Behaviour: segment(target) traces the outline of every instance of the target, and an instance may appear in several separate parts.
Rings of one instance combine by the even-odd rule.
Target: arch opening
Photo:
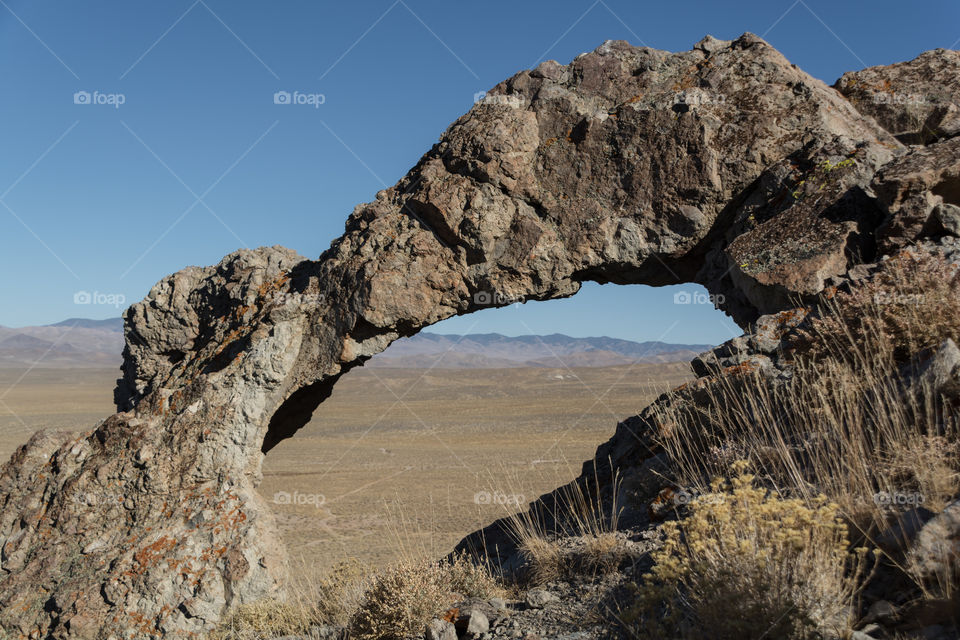
[[[293,439],[270,439],[259,490],[274,511],[295,573],[325,570],[349,556],[380,564],[412,551],[437,555],[448,553],[461,538],[577,477],[582,465],[613,432],[617,422],[636,414],[659,394],[690,379],[689,360],[700,351],[739,334],[739,327],[712,304],[718,300],[701,286],[688,284],[661,287],[590,284],[570,298],[491,308],[437,323],[414,337],[401,339],[334,384],[309,385],[295,392],[274,417],[270,425],[312,414]]]

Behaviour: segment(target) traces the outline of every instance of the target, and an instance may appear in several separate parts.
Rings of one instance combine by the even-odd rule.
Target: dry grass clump
[[[345,626],[357,608],[372,579],[369,568],[357,559],[352,558],[334,566],[328,573],[317,582],[314,594],[318,616],[326,625]]]
[[[956,497],[960,486],[960,440],[939,435],[932,435],[928,433],[904,443],[902,447],[891,450],[881,457],[879,463],[890,486],[915,488],[917,496],[923,498],[922,506],[934,512],[940,512]],[[956,436],[955,429],[949,435]]]
[[[915,496],[932,510],[942,509],[960,490],[960,457],[956,456],[960,429],[955,411],[930,401],[932,394],[906,392],[890,350],[873,338],[864,343],[858,363],[833,361],[797,362],[793,378],[787,382],[771,382],[758,373],[719,379],[705,391],[707,399],[699,408],[663,407],[659,420],[671,429],[661,442],[673,461],[678,485],[704,490],[708,478],[729,474],[729,450],[749,459],[768,486],[776,487],[793,497],[811,498],[822,493],[841,506],[844,515],[867,535],[887,525],[889,512],[877,497],[882,495]]]
[[[542,504],[535,504],[528,510],[513,514],[507,519],[507,528],[517,545],[527,569],[526,580],[534,584],[542,584],[563,578],[608,574],[616,570],[627,555],[622,539],[616,534],[619,515],[622,509],[616,502],[621,478],[614,472],[609,488],[602,489],[594,472],[592,487],[589,481],[575,481],[558,490],[551,508],[546,512]]]
[[[284,602],[273,600],[264,600],[240,606],[207,637],[211,640],[241,640],[278,637],[277,636],[306,633],[313,624],[319,624],[320,620],[310,606],[305,607],[298,603]]]
[[[608,575],[616,571],[629,555],[623,539],[611,531],[593,535],[567,537],[559,535],[538,534],[526,535],[518,547],[526,565],[527,573],[525,577],[527,582],[538,585],[557,580],[575,578],[582,580],[598,576]]]
[[[885,262],[877,275],[846,293],[839,293],[827,313],[813,320],[812,331],[797,343],[802,351],[809,350],[814,357],[830,356],[843,357],[846,347],[880,335],[892,348],[895,361],[901,364],[920,351],[934,347],[949,337],[960,345],[960,270],[940,255],[923,254],[918,255],[905,251]]]
[[[604,532],[581,540],[582,546],[570,555],[570,566],[576,574],[581,576],[595,574],[605,575],[617,571],[621,563],[626,556],[622,539],[612,532]]]
[[[621,616],[635,634],[648,637],[693,638],[805,638],[828,625],[837,624],[845,629],[847,621],[839,618],[855,592],[858,571],[849,572],[850,564],[859,565],[857,557],[849,555],[847,528],[839,514],[839,506],[820,496],[810,503],[799,498],[785,499],[754,484],[754,476],[744,473],[745,463],[734,466],[740,474],[728,481],[714,480],[711,492],[695,498],[685,519],[664,524],[664,546],[652,554],[655,564],[648,580],[641,588],[636,605]]]
[[[258,638],[270,638],[288,635],[305,634],[315,625],[344,626],[357,607],[371,579],[369,568],[353,557],[334,566],[330,571],[316,582],[302,581],[293,584],[290,589],[290,595],[285,601],[265,600],[240,606],[209,635],[210,640],[242,640]]]
[[[211,640],[248,640],[305,634],[315,625],[350,628],[351,638],[391,640],[421,635],[427,622],[443,613],[458,599],[464,597],[488,598],[503,593],[498,583],[487,570],[461,555],[449,561],[404,561],[380,572],[372,572],[355,559],[339,564],[314,585],[296,587],[288,601],[261,601],[241,606],[210,635]]]
[[[422,634],[425,626],[433,619],[442,615],[461,597],[488,598],[501,592],[495,579],[482,567],[476,565],[465,556],[461,555],[449,561],[419,563],[403,561],[377,575],[363,596],[349,624],[350,637],[362,640],[400,640]]]

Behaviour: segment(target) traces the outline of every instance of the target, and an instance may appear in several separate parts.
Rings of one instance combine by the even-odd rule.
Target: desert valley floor
[[[464,535],[517,508],[515,502],[528,501],[576,477],[581,466],[612,433],[617,421],[639,412],[654,396],[688,379],[688,366],[682,363],[573,368],[445,369],[363,368],[348,374],[301,432],[280,444],[264,458],[262,493],[275,509],[296,575],[308,580],[339,561],[353,556],[366,564],[383,564],[404,555],[444,555]],[[113,412],[112,393],[116,369],[35,369],[0,369],[0,456],[4,460],[38,428],[86,430]]]

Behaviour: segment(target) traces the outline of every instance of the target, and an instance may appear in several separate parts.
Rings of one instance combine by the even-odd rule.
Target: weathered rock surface
[[[948,581],[960,571],[960,500],[946,507],[944,511],[928,522],[919,531],[909,556],[918,575],[926,579]]]
[[[316,261],[278,247],[233,253],[215,267],[186,269],[163,280],[126,313],[127,349],[115,399],[121,411],[82,436],[40,432],[0,471],[0,627],[26,637],[186,637],[209,628],[237,604],[282,593],[286,565],[270,511],[256,492],[263,453],[304,425],[339,377],[394,341],[444,318],[518,300],[543,300],[573,295],[584,281],[661,285],[694,281],[707,286],[741,325],[784,309],[791,298],[815,294],[875,254],[876,231],[905,199],[893,186],[881,204],[870,187],[880,167],[913,156],[917,162],[902,171],[948,173],[952,150],[933,144],[928,154],[906,156],[904,146],[834,91],[791,65],[765,42],[749,34],[729,43],[707,37],[691,51],[673,54],[611,41],[565,66],[548,61],[501,84],[451,127],[405,178],[350,215],[344,234]],[[597,456],[639,465],[624,429]],[[919,180],[915,197],[925,198],[942,182]],[[889,169],[885,184],[902,174]]]
[[[906,144],[924,144],[960,134],[960,52],[950,50],[939,49],[923,53],[913,60],[886,66],[877,66],[845,74],[833,85],[863,113],[876,119],[878,123]]]
[[[877,195],[878,203],[885,213],[885,220],[877,235],[882,250],[893,251],[915,241],[923,235],[938,234],[957,235],[945,227],[941,212],[944,206],[960,206],[960,137],[925,147],[916,148],[883,168],[874,179],[871,188]]]

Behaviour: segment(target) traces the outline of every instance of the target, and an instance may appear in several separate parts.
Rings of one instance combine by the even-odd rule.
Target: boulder
[[[457,640],[458,636],[454,624],[447,620],[439,619],[434,619],[426,627],[424,635],[425,640]]]
[[[927,235],[937,234],[937,226],[942,227],[944,220],[952,224],[942,213],[942,205],[960,206],[960,137],[923,147],[916,148],[882,168],[873,179],[869,189],[877,195],[877,202],[885,217],[877,235],[880,251],[891,254]],[[947,208],[947,218],[953,210]]]
[[[549,591],[542,589],[533,589],[528,591],[525,597],[525,602],[529,608],[536,609],[542,609],[552,603],[559,601],[559,597]]]
[[[914,574],[923,580],[940,581],[952,576],[952,580],[956,580],[956,576],[960,574],[960,501],[955,501],[946,507],[943,512],[925,524],[918,533],[909,552],[909,566]]]
[[[957,80],[960,76],[960,51],[938,49],[924,53],[913,60],[885,66],[870,67],[864,70],[845,73],[833,86],[845,96],[863,113],[876,119],[878,123],[904,143],[911,144],[925,144],[960,134],[960,85]]]

